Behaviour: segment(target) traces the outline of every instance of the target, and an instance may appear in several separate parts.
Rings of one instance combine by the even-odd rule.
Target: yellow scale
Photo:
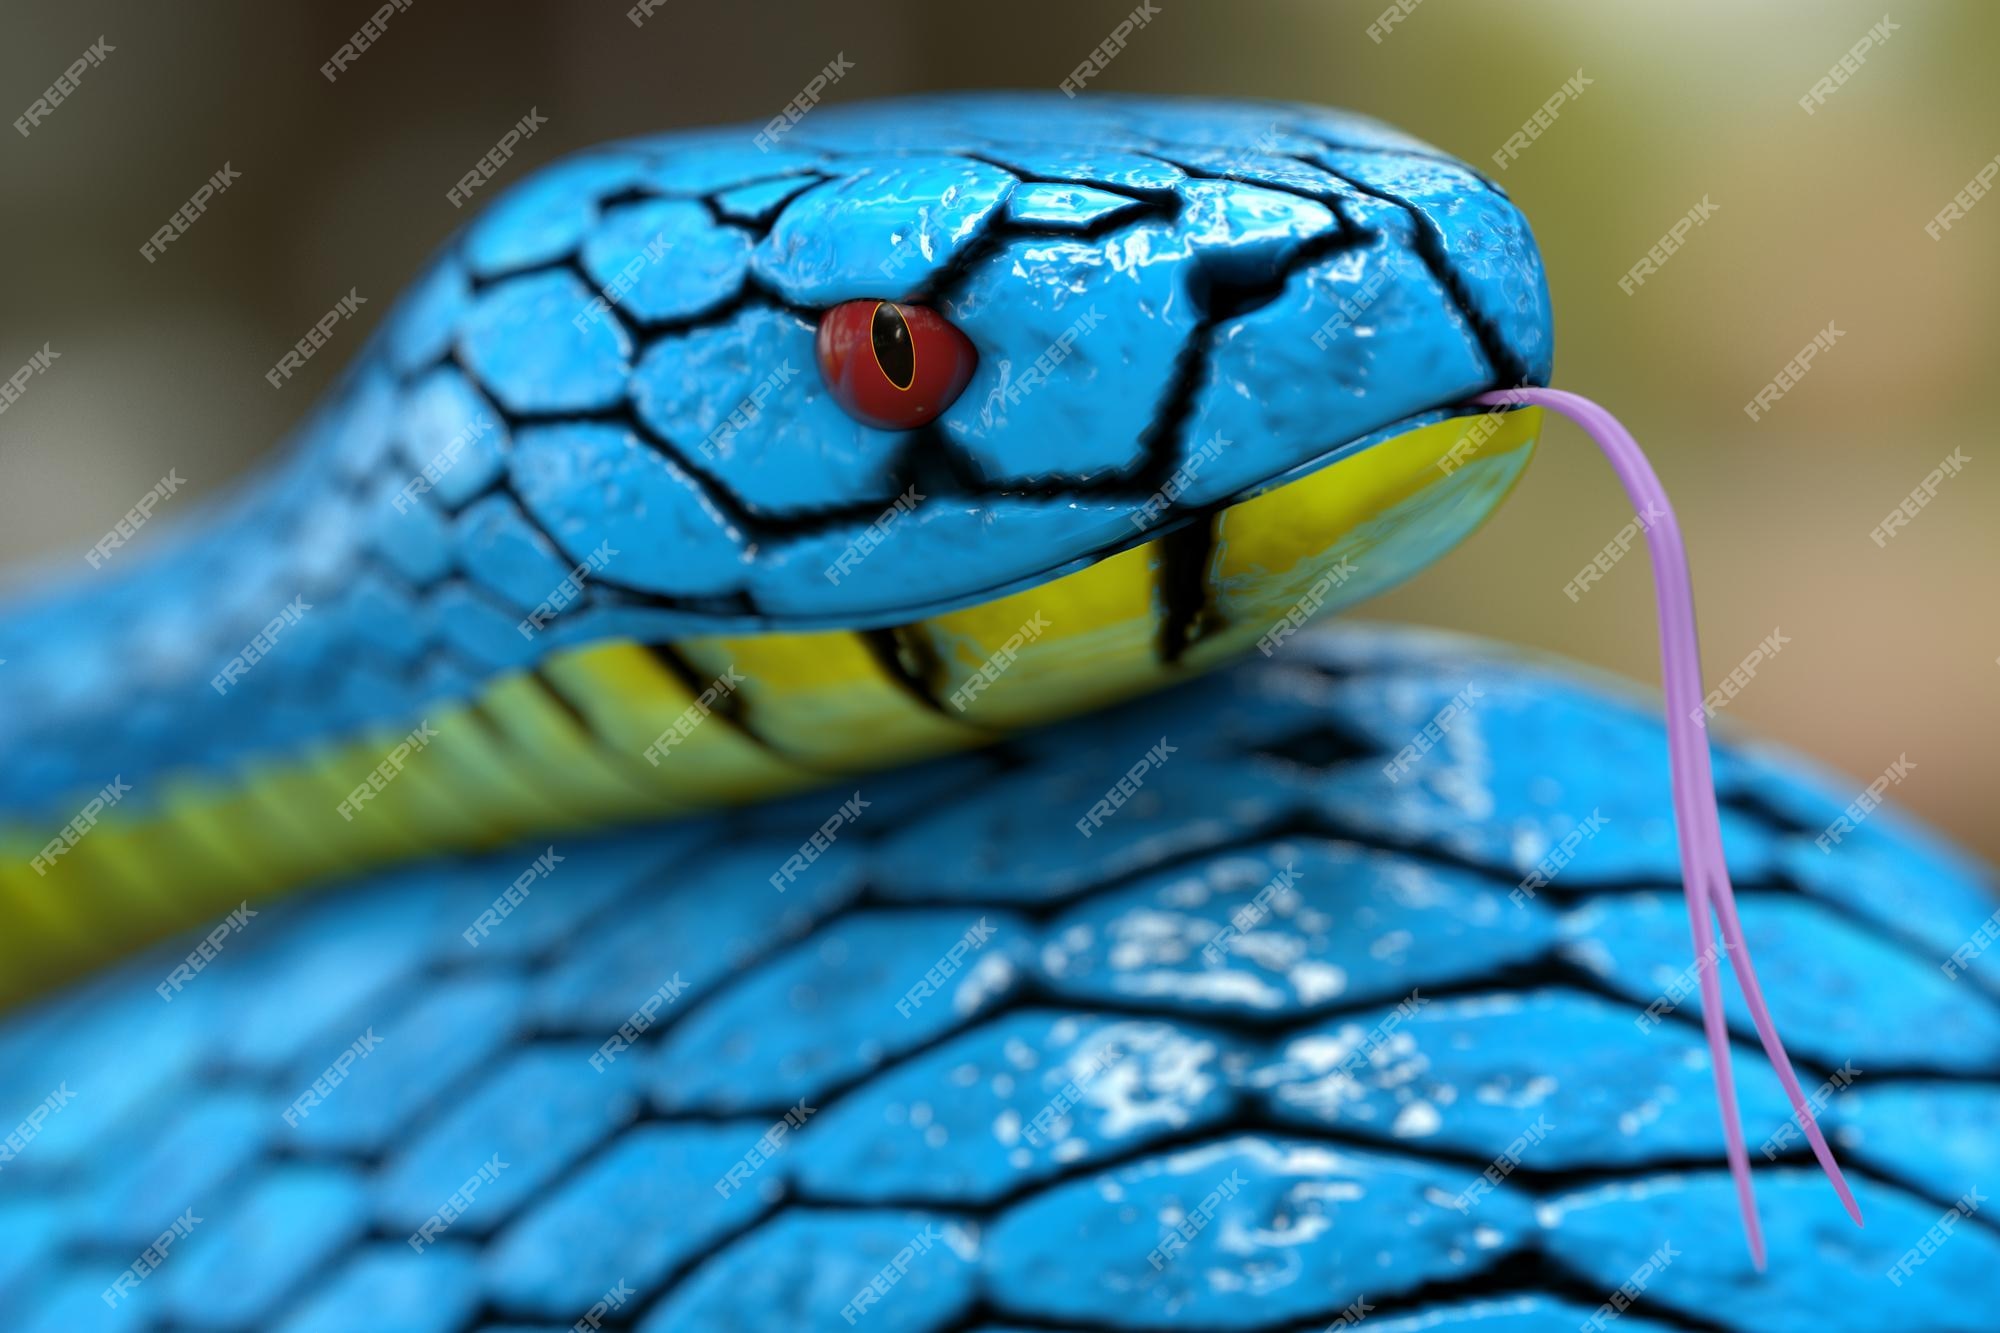
[[[162,784],[163,797],[128,812],[115,804],[43,877],[29,867],[50,833],[0,829],[0,1000],[8,1004],[169,932],[219,919],[240,901],[426,854],[491,847],[521,837],[676,815],[812,786],[838,776],[977,745],[1026,725],[1096,708],[1216,665],[1246,651],[1298,608],[1323,613],[1371,596],[1417,571],[1471,533],[1503,500],[1530,460],[1541,414],[1530,408],[1470,430],[1483,417],[1459,416],[1403,433],[1217,512],[1206,568],[1203,630],[1174,665],[1160,659],[1162,551],[1157,539],[1022,591],[898,627],[893,635],[927,677],[928,700],[889,671],[864,637],[846,630],[709,636],[677,642],[672,650],[701,683],[739,675],[704,716],[693,688],[644,644],[613,640],[553,654],[536,672],[508,672],[488,682],[475,702],[442,703],[423,719],[436,734],[374,798],[343,819],[336,809],[413,727],[384,727],[303,757],[268,759],[228,786],[181,777]],[[686,738],[648,762],[646,749],[679,725]],[[1010,644],[1018,654],[981,677]]]

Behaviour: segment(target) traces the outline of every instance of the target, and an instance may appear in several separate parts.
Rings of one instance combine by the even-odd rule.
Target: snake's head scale
[[[434,395],[486,394],[510,419],[494,454],[536,525],[576,561],[607,544],[622,554],[601,585],[772,626],[882,627],[982,601],[1193,529],[1211,533],[1210,558],[1234,542],[1255,567],[1219,569],[1237,592],[1338,565],[1338,538],[1372,523],[1369,557],[1336,605],[1401,579],[1449,547],[1497,502],[1526,456],[1523,433],[1443,461],[1476,392],[1548,379],[1551,329],[1542,269],[1524,219],[1498,188],[1437,152],[1365,117],[1302,105],[1003,93],[819,108],[773,142],[737,128],[615,144],[541,172],[473,223],[444,274],[420,289],[413,345],[447,329],[453,350]],[[1252,554],[1242,531],[1305,520],[1227,514],[1247,499],[1313,476],[1331,506],[1276,548]],[[1190,639],[1280,607],[1229,606],[1213,595]],[[1382,448],[1428,426],[1433,432],[1390,463]]]

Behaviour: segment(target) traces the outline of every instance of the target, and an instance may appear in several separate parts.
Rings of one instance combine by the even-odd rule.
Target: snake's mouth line
[[[1322,450],[1223,498],[1186,507],[1177,503],[1179,471],[1122,515],[1107,512],[1102,542],[1084,553],[1040,566],[1015,577],[956,591],[948,597],[883,604],[822,615],[761,613],[731,618],[732,626],[782,632],[830,630],[876,631],[1025,592],[1156,542],[1185,559],[1189,547],[1207,548],[1207,540],[1190,541],[1190,534],[1204,533],[1221,513],[1344,463],[1387,442],[1432,425],[1476,414],[1496,418],[1508,409],[1477,408],[1466,400],[1423,409]],[[617,586],[613,578],[603,578],[605,603],[672,612],[684,611],[682,604]],[[1448,476],[1482,445],[1477,434],[1470,442],[1455,439],[1436,460],[1440,476]]]
[[[1444,420],[1472,409],[1442,405],[1410,414],[1377,429],[1324,448],[1304,460],[1253,483],[1224,498],[1193,507],[1177,506],[1177,482],[1191,464],[1185,463],[1162,485],[1137,505],[1127,520],[1134,531],[1097,551],[1012,584],[971,594],[966,600],[981,600],[1058,577],[1069,571],[1212,520],[1215,515],[1295,481],[1317,473],[1378,444],[1434,422]],[[1204,446],[1197,446],[1189,460],[1200,460]]]

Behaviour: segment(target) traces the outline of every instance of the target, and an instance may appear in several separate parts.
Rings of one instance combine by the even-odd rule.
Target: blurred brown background
[[[1389,0],[1159,0],[1158,14],[1092,88],[1269,96],[1347,105],[1388,119],[1492,172],[1491,153],[1579,68],[1592,83],[1499,178],[1533,219],[1549,265],[1558,325],[1557,382],[1611,404],[1651,449],[1689,531],[1711,681],[1777,627],[1793,640],[1732,707],[1730,716],[1867,780],[1905,753],[1917,767],[1897,795],[1988,855],[2000,851],[2000,822],[1990,815],[2000,737],[2000,460],[1989,456],[2000,263],[2000,203],[1984,203],[1935,241],[1923,228],[2000,148],[2000,6],[1978,0],[1913,5],[1811,116],[1797,102],[1883,17],[1882,2],[1422,0],[1377,42],[1368,35]],[[0,120],[11,122],[101,35],[115,50],[30,137],[0,133],[0,379],[48,343],[62,356],[0,419],[0,562],[80,554],[171,467],[199,494],[251,465],[361,341],[348,333],[281,393],[262,372],[349,287],[368,297],[367,324],[459,220],[443,191],[532,105],[549,119],[497,185],[579,145],[703,121],[766,120],[838,51],[855,63],[833,99],[969,86],[1053,87],[1132,6],[1124,0],[1036,0],[993,7],[933,4],[662,5],[636,28],[625,3],[467,6],[416,0],[335,84],[318,71],[378,5],[117,4],[10,13],[0,53]],[[1605,468],[1579,434],[1559,425],[1514,503],[1470,543],[1372,612],[1540,645],[1650,683],[1656,675],[1650,587],[1636,558],[1575,605],[1561,589],[1631,514]],[[137,249],[225,159],[243,176],[157,265]],[[1956,446],[1972,461],[1885,550],[1868,533]],[[1742,407],[1830,320],[1845,336],[1759,424]],[[1706,198],[1716,210],[1660,272],[1628,296],[1617,281],[1677,220]],[[156,540],[187,499],[175,497],[139,541]]]

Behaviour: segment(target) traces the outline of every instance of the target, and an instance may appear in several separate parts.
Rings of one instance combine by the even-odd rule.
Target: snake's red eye
[[[924,307],[858,299],[831,308],[821,317],[816,348],[821,373],[834,397],[848,413],[867,425],[890,430],[908,430],[927,424],[948,408],[968,383],[978,357],[967,337],[933,310]]]

